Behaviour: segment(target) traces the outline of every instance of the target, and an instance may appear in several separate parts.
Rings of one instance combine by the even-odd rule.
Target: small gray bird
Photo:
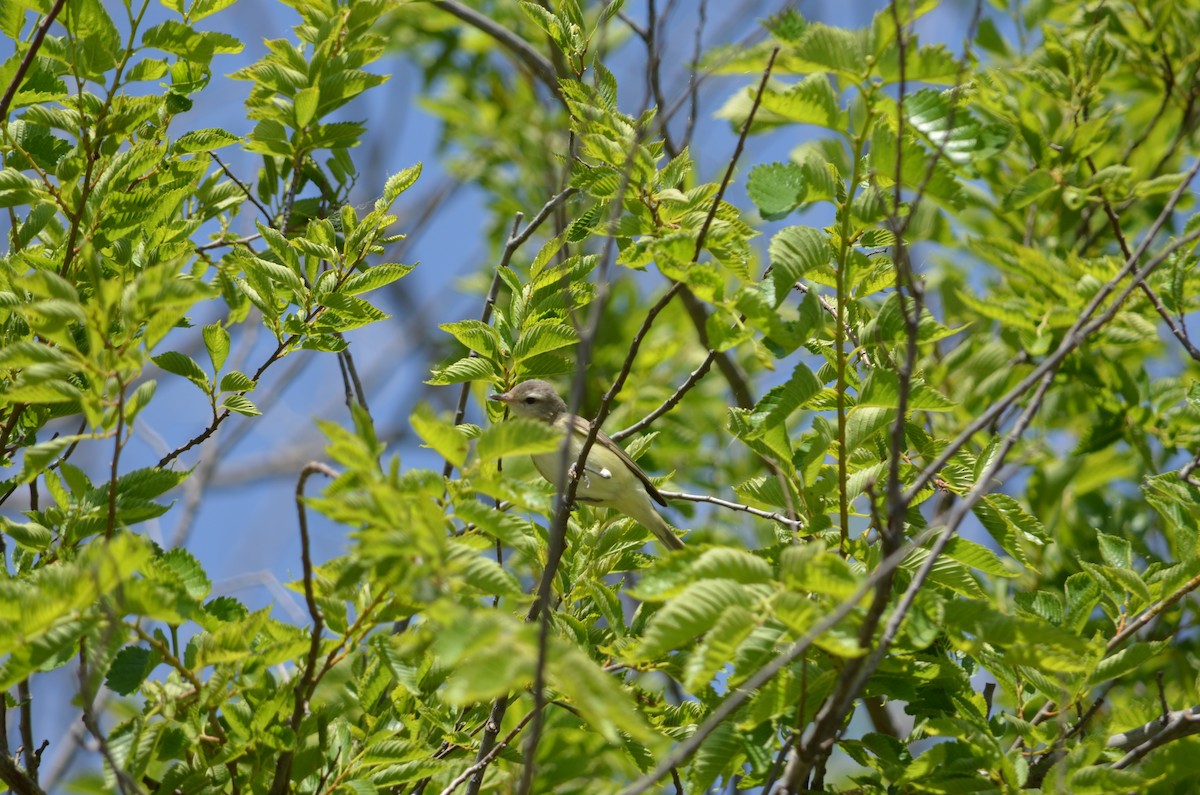
[[[577,488],[576,499],[614,509],[634,519],[646,528],[669,550],[684,549],[684,544],[657,511],[651,500],[664,506],[668,504],[647,476],[616,442],[600,430],[589,452],[583,475]],[[506,404],[516,416],[547,423],[569,435],[569,462],[577,461],[591,424],[582,418],[568,413],[566,405],[553,386],[542,380],[527,380],[505,393],[491,395],[490,399]],[[531,456],[534,465],[546,480],[562,488],[560,451]]]

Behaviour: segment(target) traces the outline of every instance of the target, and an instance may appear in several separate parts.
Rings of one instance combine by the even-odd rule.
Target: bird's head
[[[490,395],[489,399],[502,403],[508,406],[513,414],[520,417],[547,422],[552,422],[565,412],[567,408],[564,402],[552,385],[542,380],[528,380],[517,385],[505,393]]]

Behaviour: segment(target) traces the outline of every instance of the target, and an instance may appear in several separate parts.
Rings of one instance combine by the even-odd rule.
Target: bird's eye
[[[524,399],[524,403],[528,405],[531,405],[537,402],[535,398],[531,396]]]

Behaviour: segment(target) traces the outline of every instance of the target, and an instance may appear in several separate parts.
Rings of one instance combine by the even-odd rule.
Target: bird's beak
[[[489,400],[495,401],[506,404],[511,402],[511,398],[510,393],[498,393],[487,396]]]

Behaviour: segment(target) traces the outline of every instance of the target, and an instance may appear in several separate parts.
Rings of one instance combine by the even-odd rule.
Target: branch
[[[530,711],[521,720],[505,737],[494,744],[487,752],[479,757],[476,762],[461,773],[444,788],[439,795],[450,795],[470,777],[483,771],[512,741],[529,722],[534,717],[534,712]]]
[[[313,624],[309,649],[303,672],[298,678],[295,687],[295,700],[289,725],[298,745],[299,739],[299,730],[310,699],[317,683],[316,668],[320,651],[320,643],[324,625],[323,615],[316,602],[313,584],[313,572],[306,511],[304,501],[304,489],[309,476],[320,473],[334,479],[338,476],[336,471],[321,462],[310,462],[301,471],[295,491],[295,500],[297,508],[302,549],[302,562],[305,599]],[[288,749],[281,753],[277,762],[270,792],[274,795],[283,795],[288,791],[294,750]]]
[[[713,350],[709,350],[708,354],[703,362],[669,398],[639,421],[624,429],[617,431],[610,435],[611,439],[619,441],[640,431],[652,424],[653,422],[676,406],[709,370],[718,353]]]
[[[57,0],[42,22],[38,27],[31,41],[30,46],[18,67],[3,96],[0,100],[0,121],[7,121],[9,111],[13,100],[21,82],[41,47],[50,26],[64,7],[66,0]]]
[[[776,512],[772,512],[706,495],[696,495],[679,492],[674,492],[658,490],[664,498],[707,503],[716,505],[737,511],[745,512],[753,515],[772,520],[793,530],[802,530],[806,525],[805,521],[791,519]]]
[[[561,100],[561,90],[558,84],[558,75],[551,62],[521,37],[484,15],[454,0],[435,0],[435,5],[495,39],[503,46],[510,51],[545,85]]]
[[[46,795],[39,785],[22,770],[8,754],[0,754],[0,780],[16,795]]]
[[[1123,757],[1111,766],[1117,769],[1126,768],[1146,755],[1151,751],[1178,739],[1200,733],[1200,704],[1189,708],[1170,712],[1160,717],[1153,719],[1138,727],[1109,737],[1106,743],[1107,747],[1128,751]]]
[[[219,157],[214,150],[209,154],[222,170],[235,184],[242,192],[246,199],[252,203],[263,215],[267,219],[267,223],[270,223],[272,219],[270,212],[262,205],[252,193],[248,186],[239,179],[227,166]]]

